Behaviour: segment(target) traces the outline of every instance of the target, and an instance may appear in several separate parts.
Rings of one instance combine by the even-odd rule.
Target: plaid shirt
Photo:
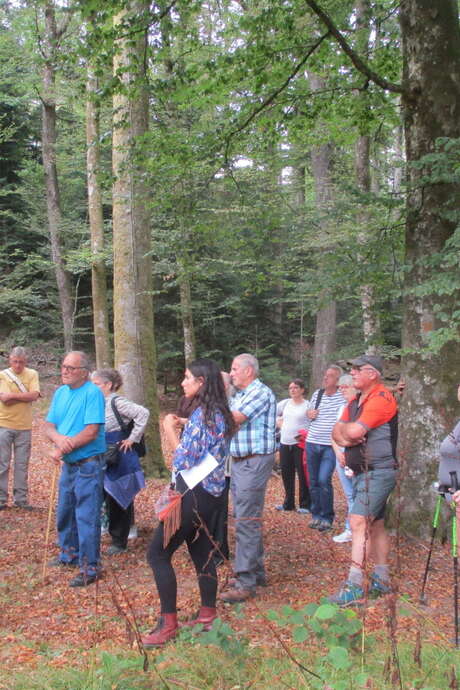
[[[274,393],[257,378],[243,390],[237,392],[230,401],[230,407],[232,411],[238,411],[248,418],[240,427],[231,440],[230,451],[231,455],[237,457],[259,454],[269,454],[275,451],[276,401]]]

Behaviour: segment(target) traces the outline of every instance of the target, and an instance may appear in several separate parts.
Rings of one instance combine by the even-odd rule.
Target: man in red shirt
[[[331,596],[328,600],[341,606],[353,605],[364,598],[363,578],[370,554],[375,564],[370,579],[369,596],[376,597],[390,592],[388,557],[390,545],[384,526],[384,517],[387,500],[396,483],[397,467],[396,453],[397,429],[397,405],[394,397],[381,381],[383,362],[379,356],[364,355],[351,361],[353,384],[359,393],[346,407],[340,420],[335,424],[332,434],[334,441],[345,448],[345,463],[353,472],[353,504],[350,514],[350,524],[352,532],[352,562],[347,580],[337,594]]]

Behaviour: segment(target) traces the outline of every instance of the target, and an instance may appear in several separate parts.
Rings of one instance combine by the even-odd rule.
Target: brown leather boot
[[[200,624],[202,625],[204,631],[209,631],[213,625],[213,621],[217,618],[217,612],[215,607],[201,607],[196,618],[181,623],[181,626],[192,626]]]
[[[144,647],[148,648],[160,646],[172,639],[176,636],[178,628],[177,613],[165,613],[160,616],[156,628],[147,635],[142,638],[142,642]]]

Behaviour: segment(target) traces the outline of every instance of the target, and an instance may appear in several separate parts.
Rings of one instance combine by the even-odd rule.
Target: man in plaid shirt
[[[231,487],[236,528],[235,579],[229,583],[230,587],[219,596],[224,601],[231,603],[241,602],[255,595],[257,585],[266,586],[263,551],[262,530],[262,518],[266,487],[273,468],[275,447],[276,399],[272,391],[258,379],[259,368],[257,359],[249,354],[241,354],[234,359],[230,372],[232,383],[238,390],[231,400],[230,405],[238,429],[231,442],[230,451],[232,458]]]

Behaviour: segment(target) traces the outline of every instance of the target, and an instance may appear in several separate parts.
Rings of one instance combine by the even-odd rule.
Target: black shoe
[[[317,527],[318,531],[322,532],[332,530],[332,524],[325,520],[321,520],[319,525]]]
[[[93,583],[101,577],[97,574],[88,575],[85,573],[79,573],[76,577],[71,580],[69,584],[70,587],[84,587],[89,585]]]
[[[106,552],[108,556],[116,555],[127,552],[127,547],[124,548],[120,546],[113,544],[108,547]]]
[[[35,510],[35,507],[31,505],[26,503],[20,504],[15,503],[13,506],[15,508],[24,510],[31,511]]]
[[[78,560],[76,560],[69,562],[63,561],[57,556],[48,562],[48,566],[51,567],[68,567],[73,568],[78,566]]]
[[[321,523],[321,520],[319,519],[314,519],[309,523],[308,527],[312,529],[318,529]]]

